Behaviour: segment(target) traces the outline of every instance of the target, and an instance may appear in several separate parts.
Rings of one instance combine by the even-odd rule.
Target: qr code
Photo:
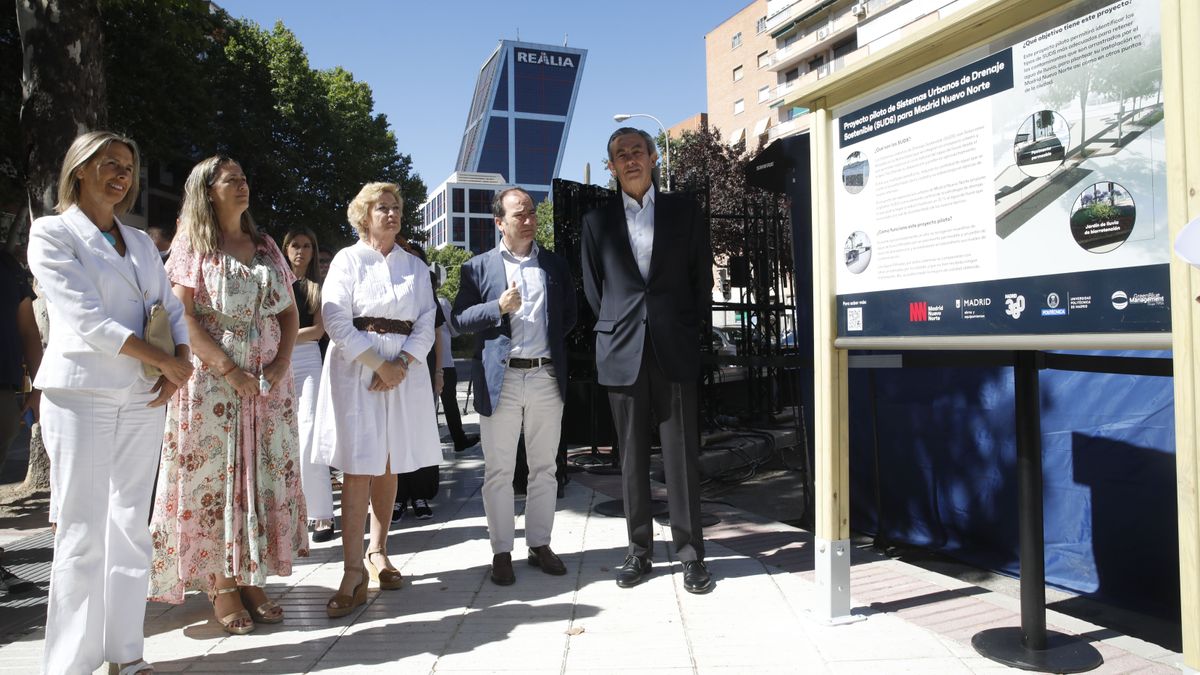
[[[863,331],[862,307],[851,307],[847,309],[847,331]]]

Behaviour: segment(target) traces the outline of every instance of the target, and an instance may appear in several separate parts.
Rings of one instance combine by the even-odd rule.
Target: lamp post
[[[666,175],[665,180],[667,192],[671,190],[671,171],[670,148],[670,136],[664,124],[657,118],[651,115],[642,113],[635,113],[633,114],[617,114],[613,116],[614,122],[619,123],[623,122],[633,117],[643,117],[651,119],[659,125],[664,135],[666,151],[665,154],[665,171]]]

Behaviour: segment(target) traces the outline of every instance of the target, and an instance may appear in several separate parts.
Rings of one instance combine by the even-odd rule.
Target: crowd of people
[[[38,414],[51,466],[51,518],[56,527],[43,663],[47,673],[90,673],[104,661],[122,675],[154,672],[142,658],[145,601],[182,603],[188,590],[206,592],[219,625],[233,635],[284,620],[284,610],[263,590],[268,576],[287,576],[311,544],[335,537],[332,470],[340,480],[343,577],[325,607],[330,619],[348,615],[367,600],[367,588],[399,589],[404,579],[388,557],[388,528],[411,504],[415,517],[431,517],[442,453],[434,402],[441,395],[456,451],[474,445],[458,418],[450,334],[476,334],[473,381],[485,466],[482,494],[493,556],[489,575],[494,584],[512,585],[515,518],[513,479],[522,443],[528,471],[524,528],[529,564],[550,575],[567,574],[566,564],[550,547],[557,495],[556,462],[568,382],[565,341],[578,316],[574,283],[567,260],[536,245],[536,205],[521,187],[502,190],[492,204],[500,243],[462,265],[459,292],[452,304],[435,296],[436,279],[419,250],[400,235],[404,199],[393,183],[368,183],[350,202],[346,215],[360,240],[325,259],[311,229],[292,228],[279,246],[258,229],[249,211],[250,183],[236,159],[219,155],[200,161],[186,179],[177,232],[168,246],[162,232],[148,233],[120,222],[139,194],[140,155],[133,139],[101,130],[80,135],[65,153],[54,214],[33,222],[27,263],[48,306],[52,328],[44,355],[24,359],[36,392],[4,404]],[[652,571],[648,479],[651,425],[658,426],[667,478],[673,551],[684,564],[685,590],[704,594],[714,585],[703,561],[696,460],[700,325],[709,307],[712,279],[707,233],[690,201],[654,188],[655,145],[646,133],[622,127],[609,140],[607,152],[621,192],[583,220],[582,281],[594,315],[599,382],[608,387],[621,450],[630,550],[615,579],[620,587],[635,586]],[[4,338],[11,346],[29,342],[28,288],[17,285],[9,295],[24,319]],[[0,372],[16,392],[22,372]]]

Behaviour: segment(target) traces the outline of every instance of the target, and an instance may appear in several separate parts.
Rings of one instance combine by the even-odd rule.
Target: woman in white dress
[[[360,242],[336,253],[322,288],[322,313],[331,344],[324,364],[318,400],[315,446],[316,460],[343,470],[342,511],[344,574],[338,590],[326,606],[329,617],[346,616],[365,601],[368,577],[385,589],[400,588],[401,576],[388,559],[386,548],[387,531],[396,490],[396,475],[441,462],[440,448],[428,369],[422,361],[434,343],[435,303],[426,265],[395,243],[402,216],[402,200],[398,186],[388,183],[366,184],[348,208],[348,217],[359,233]],[[362,537],[368,502],[371,507],[370,546],[364,557]]]
[[[123,675],[151,673],[154,669],[143,660],[143,628],[152,544],[146,525],[163,433],[165,404],[192,373],[188,334],[181,302],[173,295],[157,250],[146,234],[118,220],[137,201],[140,160],[132,139],[97,130],[77,137],[66,153],[59,180],[57,215],[40,218],[31,226],[28,260],[48,303],[53,331],[34,385],[43,392],[40,428],[51,463],[56,529],[47,608],[44,673],[89,674],[105,661]],[[175,347],[170,354],[144,340],[147,311],[158,303],[166,310]]]

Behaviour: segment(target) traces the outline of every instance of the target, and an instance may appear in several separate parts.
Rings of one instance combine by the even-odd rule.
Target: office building
[[[527,189],[538,204],[550,194],[552,180],[558,175],[587,53],[584,49],[502,40],[480,69],[456,166],[456,172],[501,174],[508,183]]]
[[[437,248],[446,245],[453,245],[477,254],[494,248],[498,240],[498,231],[491,213],[491,206],[495,193],[511,187],[500,174],[492,173],[456,172],[431,192],[428,198],[421,206],[422,224],[428,246]]]
[[[976,0],[754,0],[705,36],[709,123],[729,144],[744,140],[750,153],[777,138],[807,131],[809,126],[808,110],[788,105],[788,95],[861,60],[908,35],[972,4]]]

